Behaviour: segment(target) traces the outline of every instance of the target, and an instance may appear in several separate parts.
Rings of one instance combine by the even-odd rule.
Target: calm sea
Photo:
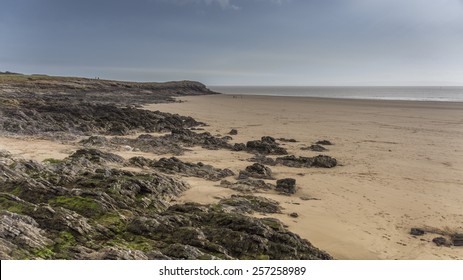
[[[397,100],[432,101],[459,102],[463,102],[463,87],[300,87],[296,86],[290,87],[245,86],[211,86],[210,88],[215,91],[226,94],[239,95],[257,95],[280,96],[313,97],[334,98],[357,99]]]

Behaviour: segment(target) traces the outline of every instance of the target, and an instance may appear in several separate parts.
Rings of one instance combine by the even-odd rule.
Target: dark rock
[[[410,232],[410,234],[416,236],[420,236],[425,234],[425,231],[423,229],[417,228],[412,228]]]
[[[299,142],[297,140],[290,138],[292,139],[280,138],[278,140],[283,142],[287,142],[294,143]]]
[[[246,179],[243,180],[238,180],[237,182],[233,183],[230,182],[226,180],[222,180],[220,183],[221,188],[222,187],[228,188],[241,192],[250,192],[254,193],[255,192],[266,191],[274,188],[275,186],[271,184],[267,183],[262,180]]]
[[[319,141],[318,141],[314,144],[323,145],[333,145],[330,141],[326,140],[321,140]]]
[[[463,246],[463,234],[456,234],[452,235],[452,242],[454,246]]]
[[[246,150],[246,145],[242,143],[235,143],[233,147],[232,148],[233,151],[242,151]]]
[[[292,155],[288,156],[280,157],[276,158],[276,162],[279,164],[290,167],[312,167],[331,168],[337,166],[337,160],[329,156],[321,155],[314,157],[296,157]]]
[[[150,167],[166,173],[175,174],[182,174],[188,176],[198,177],[203,178],[210,180],[217,181],[226,177],[235,175],[232,170],[226,169],[221,169],[215,168],[210,165],[206,165],[202,163],[198,163],[196,164],[192,163],[184,162],[175,157],[169,158],[162,158],[157,161],[154,160],[149,163]]]
[[[432,240],[432,242],[433,242],[438,246],[451,246],[451,244],[446,238],[442,237],[437,237]]]
[[[277,180],[276,185],[276,190],[287,194],[294,194],[296,191],[296,180],[292,178],[287,178],[283,179]]]
[[[269,136],[263,136],[260,140],[248,141],[246,145],[247,151],[265,155],[268,154],[279,155],[283,155],[287,154],[287,150],[279,146],[278,142],[277,144],[274,138]]]
[[[298,213],[294,212],[293,212],[289,214],[289,216],[295,218],[299,217]]]
[[[79,149],[70,156],[71,159],[85,159],[93,163],[120,163],[124,162],[124,159],[116,154],[103,152],[99,150],[95,149]]]
[[[246,179],[250,177],[260,179],[274,179],[272,175],[272,172],[270,168],[263,165],[259,163],[253,163],[255,164],[246,167],[245,171],[240,171],[238,178],[241,179]]]
[[[232,135],[237,135],[238,133],[239,132],[235,129],[231,129],[231,131],[227,134]]]
[[[281,208],[278,202],[267,198],[255,196],[247,195],[244,196],[240,195],[232,195],[231,197],[220,200],[220,205],[232,206],[234,210],[243,213],[251,213],[255,212],[264,213],[281,213]]]
[[[320,145],[316,144],[314,145],[312,145],[308,147],[304,147],[300,149],[302,150],[309,150],[319,152],[326,151],[327,149]]]

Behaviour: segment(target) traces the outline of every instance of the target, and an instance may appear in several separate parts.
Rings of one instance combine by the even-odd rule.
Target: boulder
[[[286,194],[294,194],[296,191],[296,180],[292,178],[287,178],[283,179],[277,180],[276,185],[276,190]]]

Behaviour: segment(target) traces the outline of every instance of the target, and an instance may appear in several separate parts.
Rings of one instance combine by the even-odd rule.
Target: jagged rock
[[[248,141],[246,145],[247,151],[265,155],[268,154],[279,155],[283,155],[287,154],[287,150],[279,146],[278,142],[277,144],[274,138],[269,136],[263,136],[260,140]]]
[[[298,168],[307,168],[312,167],[331,168],[337,166],[337,160],[329,156],[323,155],[319,155],[315,157],[298,157],[291,155],[281,157],[277,157],[275,160],[271,158],[261,155],[257,155],[257,156],[250,158],[249,161],[257,162],[263,164],[272,166],[279,165]]]
[[[410,233],[412,235],[416,236],[420,236],[425,234],[425,231],[423,229],[417,228],[411,228]]]
[[[79,149],[70,156],[71,159],[86,159],[94,163],[110,163],[108,162],[117,163],[121,163],[125,161],[122,157],[112,153],[108,153],[95,149]]]
[[[276,185],[276,190],[287,194],[294,194],[296,191],[296,180],[292,178],[287,178],[283,179],[277,180]]]
[[[247,195],[244,196],[240,195],[232,195],[231,197],[220,200],[220,205],[232,206],[234,210],[243,213],[251,213],[255,212],[264,213],[281,213],[281,208],[278,202],[267,198],[255,196]]]
[[[272,175],[272,172],[270,168],[263,165],[259,163],[253,163],[255,164],[246,167],[244,171],[240,171],[238,178],[239,179],[246,179],[250,177],[260,179],[274,179]]]
[[[463,234],[459,233],[461,234],[454,234],[451,239],[452,239],[452,242],[454,246],[463,246]]]
[[[231,129],[231,131],[227,134],[232,135],[237,135],[238,133],[239,132],[235,129]]]
[[[337,160],[329,156],[321,155],[314,157],[297,157],[290,155],[291,156],[278,157],[275,161],[279,164],[290,167],[312,167],[331,168],[337,166]]]
[[[308,147],[304,147],[300,149],[303,150],[309,150],[318,152],[322,152],[328,150],[322,146],[318,144],[314,144],[316,145],[312,145]]]
[[[242,151],[246,150],[246,145],[242,143],[235,143],[232,148],[233,151]]]
[[[166,173],[177,174],[179,173],[187,176],[191,176],[203,178],[210,180],[217,181],[226,177],[235,175],[232,171],[228,169],[221,169],[215,168],[210,165],[205,165],[201,163],[196,164],[192,163],[184,162],[174,157],[169,158],[162,158],[157,161],[150,161],[149,166]]]
[[[237,182],[233,183],[230,182],[226,180],[222,180],[220,183],[221,188],[222,187],[228,188],[241,192],[255,192],[266,191],[274,188],[275,186],[266,182],[262,180],[246,179],[242,180],[238,180]]]
[[[438,246],[451,246],[451,244],[446,238],[442,237],[437,237],[433,239],[432,238],[432,242],[433,242]]]
[[[7,211],[0,211],[0,238],[8,241],[20,248],[35,249],[42,248],[52,243],[52,241],[45,236],[44,235],[44,231],[39,228],[39,224],[32,218],[28,216],[18,214]]]
[[[333,145],[330,141],[326,140],[321,140],[319,141],[318,141],[314,144],[323,145]]]

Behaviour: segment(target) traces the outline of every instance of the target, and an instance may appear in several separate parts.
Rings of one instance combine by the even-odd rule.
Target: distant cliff
[[[0,76],[0,94],[4,96],[9,93],[17,96],[25,93],[30,94],[53,95],[54,99],[61,95],[66,98],[75,99],[86,99],[82,101],[102,102],[107,103],[102,100],[110,100],[116,103],[133,103],[131,104],[170,102],[174,101],[173,97],[177,96],[218,94],[210,90],[203,84],[195,81],[176,81],[159,83],[151,82],[130,82],[109,80],[72,77],[62,77],[42,75],[25,75],[3,72]]]

